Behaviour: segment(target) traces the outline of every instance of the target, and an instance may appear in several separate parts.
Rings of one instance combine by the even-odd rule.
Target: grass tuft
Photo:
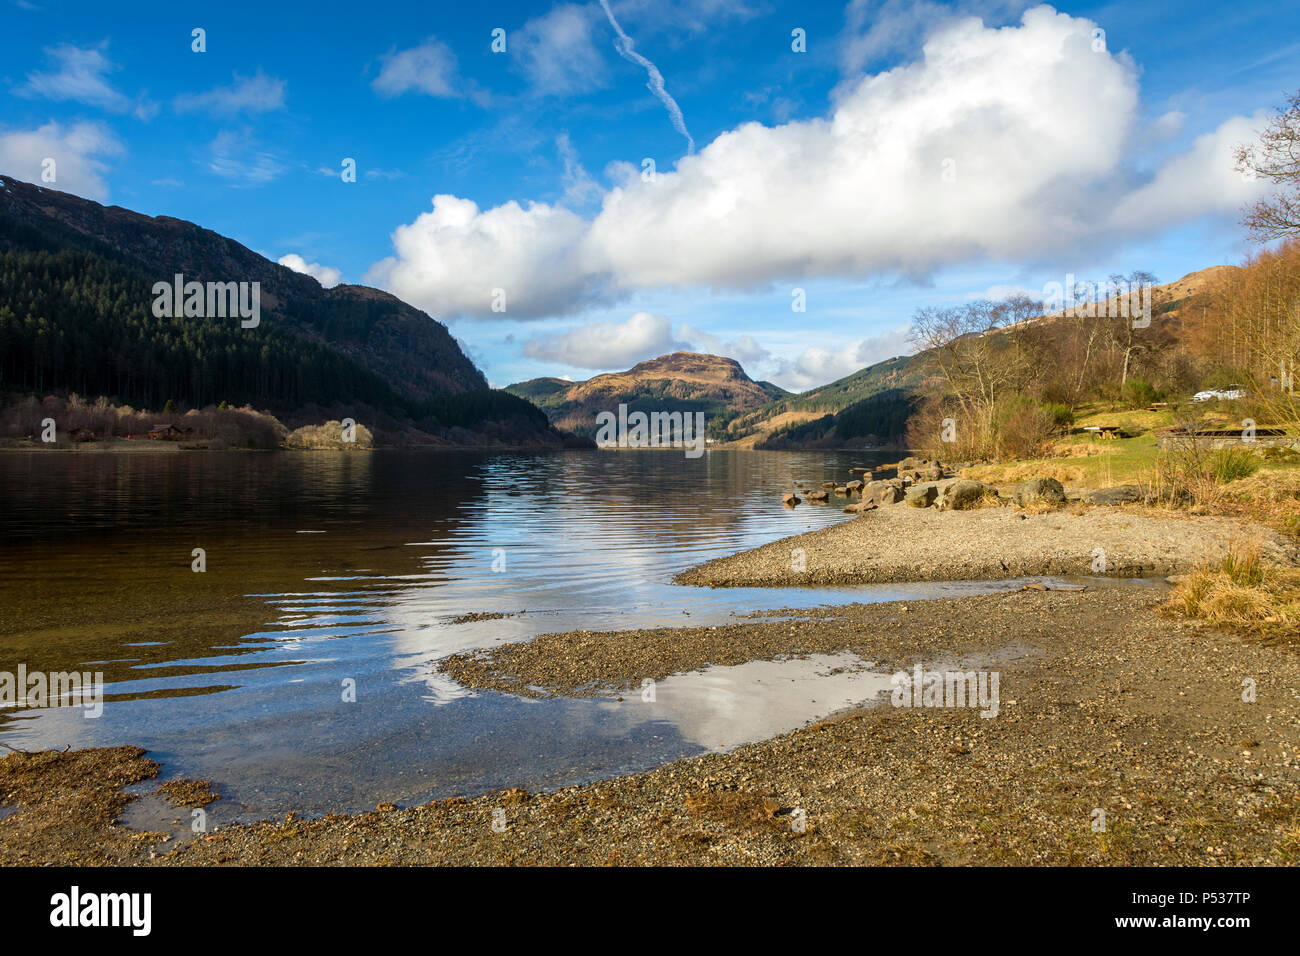
[[[1296,641],[1300,636],[1300,569],[1278,567],[1264,562],[1259,545],[1253,542],[1234,541],[1225,557],[1217,564],[1198,569],[1179,582],[1165,608],[1166,612],[1266,638]]]

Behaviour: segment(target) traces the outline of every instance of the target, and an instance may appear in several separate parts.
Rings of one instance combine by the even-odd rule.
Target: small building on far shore
[[[174,424],[156,425],[150,431],[148,437],[152,440],[179,441],[187,437],[193,432],[193,428],[186,428],[182,429]]]

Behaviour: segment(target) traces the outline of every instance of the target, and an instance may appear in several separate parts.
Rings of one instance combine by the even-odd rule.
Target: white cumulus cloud
[[[678,328],[678,337],[691,344],[691,350],[732,358],[746,366],[768,362],[772,357],[771,352],[760,344],[750,334],[741,334],[733,338],[726,339],[683,322]]]
[[[288,268],[295,272],[308,275],[314,278],[325,288],[331,288],[339,284],[341,277],[341,271],[335,268],[323,266],[318,263],[309,263],[301,256],[297,254],[286,254],[277,260],[279,264]]]
[[[540,203],[523,206],[513,201],[482,212],[473,201],[440,194],[433,199],[433,209],[392,233],[395,255],[372,266],[365,281],[391,289],[404,300],[415,303],[435,316],[493,315],[493,305],[504,300],[505,311],[499,317],[531,317],[570,314],[598,300],[598,289],[586,289],[589,277],[577,254],[588,224],[566,208]]]
[[[125,152],[123,145],[105,125],[92,122],[81,122],[66,126],[56,122],[50,122],[32,130],[0,131],[0,171],[17,179],[101,201],[107,199],[110,190],[104,179],[106,166],[103,160],[121,155]],[[46,182],[42,176],[46,160],[53,160],[54,182]]]
[[[819,346],[807,346],[795,359],[780,359],[771,375],[772,381],[788,390],[801,391],[829,383],[878,362],[916,351],[909,341],[910,328],[905,324],[881,334],[854,341],[845,346],[830,348]]]
[[[492,316],[490,289],[508,290],[510,318],[569,315],[595,304],[608,305],[640,290],[697,287],[749,290],[792,279],[818,277],[858,279],[877,274],[923,276],[944,267],[986,261],[1011,261],[1077,250],[1081,244],[1115,239],[1117,217],[1126,236],[1141,235],[1202,215],[1236,208],[1248,184],[1229,185],[1220,146],[1235,137],[1247,139],[1245,119],[1233,120],[1150,173],[1140,172],[1138,70],[1126,55],[1092,49],[1093,22],[1040,6],[1026,11],[1017,26],[991,28],[974,18],[944,20],[927,38],[919,59],[847,85],[827,117],[768,126],[753,122],[728,131],[649,182],[633,174],[605,192],[597,215],[584,219],[561,204],[508,202],[488,210],[450,194],[434,197],[432,210],[394,231],[394,255],[372,267],[369,279],[438,316]]]
[[[524,343],[524,354],[532,358],[590,369],[626,368],[642,360],[676,351],[690,349],[690,343],[679,341],[674,337],[670,319],[638,311],[622,322],[593,322],[556,334],[538,336]]]

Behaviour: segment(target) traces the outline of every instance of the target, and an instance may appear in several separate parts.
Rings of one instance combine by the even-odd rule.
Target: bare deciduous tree
[[[950,308],[925,308],[918,311],[912,320],[911,337],[920,350],[926,351],[932,366],[942,378],[965,419],[962,427],[978,446],[985,447],[991,443],[997,401],[1023,388],[1038,373],[1031,340],[1036,330],[1030,319],[1043,315],[1043,305],[1022,295],[999,302],[981,300]]]
[[[1261,199],[1248,209],[1242,221],[1256,240],[1267,241],[1300,233],[1300,91],[1292,95],[1261,134],[1259,144],[1239,146],[1235,153],[1237,169],[1244,174],[1269,181],[1278,187],[1271,195]]]

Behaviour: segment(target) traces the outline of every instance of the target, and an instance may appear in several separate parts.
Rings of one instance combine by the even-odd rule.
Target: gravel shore
[[[538,795],[515,789],[406,809],[384,804],[374,812],[234,825],[150,859],[156,840],[112,823],[124,783],[153,777],[158,768],[133,747],[0,758],[0,805],[19,807],[0,822],[0,863],[307,864],[1295,864],[1300,858],[1300,659],[1285,647],[1245,641],[1159,614],[1162,588],[1110,584],[1082,592],[1038,591],[790,613],[731,627],[558,636],[476,657],[486,686],[497,680],[577,693],[593,683],[613,685],[700,664],[846,648],[893,663],[1015,648],[1001,660],[1001,710],[989,720],[973,709],[866,707],[727,753],[677,761],[656,770]],[[467,659],[459,673],[474,681]]]
[[[1105,559],[1104,575],[1118,577],[1162,576],[1189,571],[1200,564],[1220,560],[1234,540],[1258,543],[1266,560],[1292,566],[1300,560],[1296,547],[1282,536],[1257,523],[1222,517],[1196,517],[1167,512],[1147,513],[1104,507],[1034,514],[1007,507],[945,512],[898,505],[888,505],[832,526],[698,565],[676,576],[675,583],[716,587],[755,586],[816,586],[881,582],[984,580],[1041,575],[1091,575],[1099,555]]]

